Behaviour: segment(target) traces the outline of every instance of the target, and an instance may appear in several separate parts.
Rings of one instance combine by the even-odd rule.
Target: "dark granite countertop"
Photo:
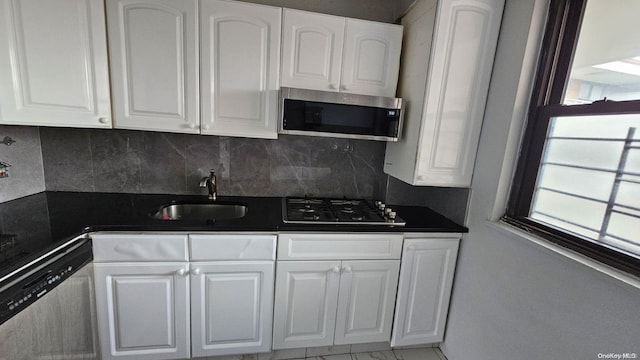
[[[219,221],[212,223],[189,221],[168,221],[153,219],[150,215],[161,206],[174,202],[209,202],[204,195],[193,195],[96,193],[70,192],[43,192],[0,204],[0,278],[6,274],[72,238],[89,232],[102,231],[160,231],[193,232],[197,231],[224,232],[242,231],[253,232],[298,231],[345,232],[447,232],[462,233],[468,230],[426,207],[408,206],[392,206],[407,223],[404,227],[354,225],[318,225],[286,224],[282,222],[282,197],[220,197],[219,202],[231,202],[245,204],[249,210],[243,218]]]

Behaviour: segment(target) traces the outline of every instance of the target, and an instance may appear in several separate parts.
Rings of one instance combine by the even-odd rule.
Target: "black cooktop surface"
[[[310,224],[338,224],[365,225],[404,226],[405,222],[394,211],[392,219],[387,214],[391,212],[390,207],[385,213],[385,208],[379,208],[370,201],[363,199],[339,199],[317,198],[294,198],[290,197],[283,200],[283,221],[287,223]]]

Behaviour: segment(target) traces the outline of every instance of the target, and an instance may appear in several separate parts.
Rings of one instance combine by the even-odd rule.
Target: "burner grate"
[[[285,198],[283,201],[283,221],[290,223],[329,224],[350,224],[403,226],[404,222],[400,219],[396,221],[386,218],[383,213],[366,200],[358,199],[337,199],[307,198]]]

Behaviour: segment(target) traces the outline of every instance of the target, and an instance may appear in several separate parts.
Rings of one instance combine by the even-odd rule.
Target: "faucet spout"
[[[210,170],[210,175],[201,179],[200,183],[200,187],[203,188],[207,188],[208,192],[208,196],[209,200],[215,201],[217,198],[217,179],[214,170],[212,170],[214,169]]]

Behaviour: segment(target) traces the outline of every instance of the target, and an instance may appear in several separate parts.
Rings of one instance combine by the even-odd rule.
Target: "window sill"
[[[521,229],[499,220],[497,221],[486,221],[486,225],[490,228],[498,231],[502,233],[532,242],[563,257],[579,263],[597,271],[602,274],[640,290],[640,278],[601,263],[586,256],[563,247],[538,236],[526,232]]]

